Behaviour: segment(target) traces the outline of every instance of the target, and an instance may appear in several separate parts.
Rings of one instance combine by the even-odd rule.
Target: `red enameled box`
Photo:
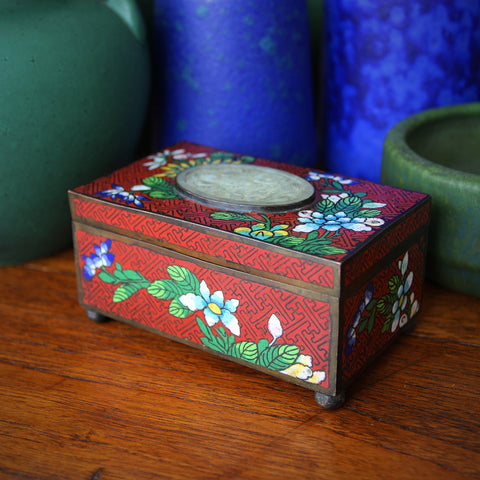
[[[409,328],[421,305],[430,199],[427,195],[305,168],[227,152],[187,142],[181,142],[69,192],[77,268],[79,301],[95,321],[105,317],[124,321],[268,373],[276,380],[287,380],[315,391],[316,402],[329,409],[343,404],[346,386],[403,330]]]

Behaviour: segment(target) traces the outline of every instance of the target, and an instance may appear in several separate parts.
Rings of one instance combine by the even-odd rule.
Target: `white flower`
[[[414,293],[412,292],[410,296],[411,309],[410,312],[410,318],[412,318],[419,310],[419,304],[415,297]]]
[[[315,181],[319,180],[323,178],[330,179],[333,181],[335,181],[345,185],[352,184],[356,184],[359,182],[353,179],[344,177],[323,172],[310,171],[307,177],[306,178],[311,181]]]
[[[340,200],[346,198],[347,198],[350,196],[346,193],[341,193],[337,195],[332,195],[322,194],[321,197],[325,200],[329,200],[333,202],[333,203],[337,203]]]
[[[399,326],[402,327],[408,322],[408,315],[403,315],[408,302],[408,298],[407,294],[413,282],[414,275],[412,271],[405,277],[408,266],[408,251],[399,263],[399,267],[404,278],[397,291],[397,298],[392,308],[392,314],[394,315],[394,319],[392,323],[391,330],[393,333]]]
[[[224,300],[223,292],[217,291],[211,294],[204,280],[200,283],[200,296],[193,293],[185,294],[179,297],[180,302],[190,310],[193,311],[203,310],[206,322],[211,327],[220,321],[232,333],[237,336],[240,335],[240,327],[237,319],[233,314],[236,310],[239,304],[239,299]]]
[[[367,218],[364,223],[372,227],[377,227],[382,225],[386,222],[382,219],[377,217],[372,217],[374,218]]]
[[[269,344],[271,345],[279,338],[281,337],[283,333],[283,329],[281,325],[280,321],[276,315],[272,314],[268,322],[268,327],[269,331],[273,338],[272,342]]]
[[[157,152],[157,153],[147,156],[146,158],[150,160],[150,161],[143,164],[144,166],[148,166],[148,170],[152,170],[157,168],[166,164],[167,162],[165,155],[161,152]]]

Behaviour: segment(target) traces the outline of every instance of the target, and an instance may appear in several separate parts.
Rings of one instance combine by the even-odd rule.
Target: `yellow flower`
[[[325,380],[326,376],[325,372],[312,370],[312,360],[311,356],[300,354],[295,363],[286,369],[280,372],[310,383],[318,384]]]
[[[259,223],[252,225],[252,227],[239,227],[233,230],[234,232],[243,235],[262,240],[266,240],[276,236],[288,236],[288,233],[285,229],[289,226],[286,224],[282,224],[276,225],[267,230],[265,223]]]

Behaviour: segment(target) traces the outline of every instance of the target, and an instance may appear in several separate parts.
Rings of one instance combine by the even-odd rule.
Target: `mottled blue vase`
[[[155,148],[161,148],[180,140],[186,140],[236,152],[301,165],[313,166],[317,159],[307,7],[305,0],[258,0],[251,2],[232,0],[156,0],[154,14],[153,50],[155,74],[154,89],[153,133]]]
[[[325,0],[325,15],[328,39],[327,48],[327,74],[325,148],[325,167],[331,171],[375,181],[379,181],[383,143],[388,130],[407,116],[429,108],[479,100],[480,78],[480,0],[385,0],[381,2],[370,0]]]

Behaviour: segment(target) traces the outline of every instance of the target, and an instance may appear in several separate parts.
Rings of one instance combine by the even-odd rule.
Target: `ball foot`
[[[87,317],[95,322],[100,323],[108,322],[110,319],[102,314],[99,313],[95,311],[86,309],[86,313]]]
[[[345,393],[343,392],[337,395],[327,395],[320,392],[315,392],[315,399],[318,405],[325,409],[332,410],[340,408],[344,404],[345,400]]]

